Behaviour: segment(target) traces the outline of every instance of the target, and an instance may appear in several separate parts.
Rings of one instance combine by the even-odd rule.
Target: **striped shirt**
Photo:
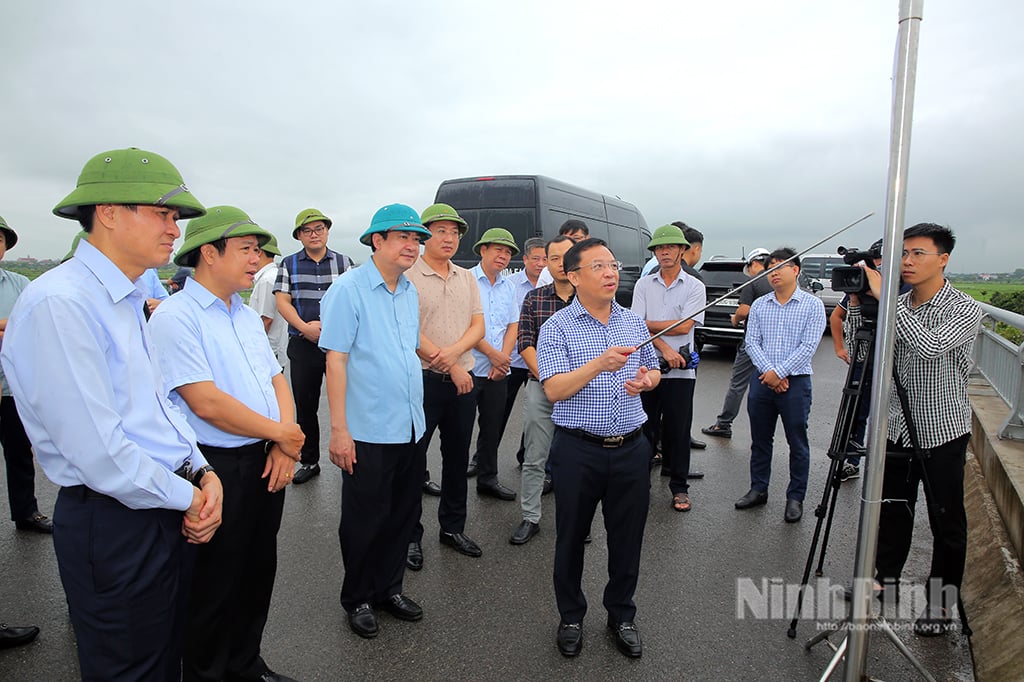
[[[304,249],[283,259],[274,288],[274,293],[280,292],[290,295],[299,317],[306,322],[320,320],[320,301],[332,283],[344,272],[353,266],[351,259],[344,255],[327,249],[325,256],[319,261],[313,260]],[[302,336],[298,330],[289,325],[288,332],[290,336]]]
[[[894,368],[908,393],[912,419],[916,427],[920,447],[929,449],[946,443],[972,431],[971,409],[967,389],[969,373],[973,364],[972,351],[982,315],[980,308],[971,297],[955,289],[946,281],[941,289],[928,301],[914,308],[910,302],[912,291],[897,298],[894,355]],[[894,384],[890,396],[888,422],[888,440],[908,446],[911,442]],[[855,328],[862,323],[860,306],[849,306],[848,315],[849,324]]]
[[[541,327],[537,343],[538,370],[542,382],[555,375],[573,371],[599,356],[612,346],[637,346],[649,337],[646,325],[636,314],[614,302],[607,326],[594,318],[577,299],[553,316]],[[653,370],[658,369],[658,360],[651,343],[630,355],[624,366],[616,372],[602,372],[571,397],[553,403],[552,421],[563,428],[580,429],[599,436],[618,436],[630,433],[644,424],[647,418],[639,396],[626,394],[625,382],[634,379],[641,365]]]
[[[775,294],[761,296],[752,303],[747,323],[745,350],[761,374],[773,369],[778,377],[783,378],[793,375],[812,375],[812,358],[821,341],[826,322],[823,302],[819,298],[797,287],[789,300],[784,304],[780,304]]]

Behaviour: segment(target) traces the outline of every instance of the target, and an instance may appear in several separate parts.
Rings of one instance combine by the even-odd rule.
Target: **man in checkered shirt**
[[[927,590],[928,606],[913,628],[920,636],[942,635],[952,627],[950,615],[961,585],[966,557],[967,523],[963,500],[963,467],[972,424],[967,385],[972,362],[972,350],[982,313],[974,299],[952,288],[943,274],[956,240],[950,228],[922,222],[904,231],[901,267],[904,282],[912,289],[897,298],[894,369],[909,397],[910,413],[924,457],[914,456],[905,418],[894,387],[890,396],[887,453],[885,464],[876,563],[877,588],[896,589],[911,543],[919,484],[923,478],[933,537],[933,554]],[[847,321],[855,330],[862,322],[859,296],[852,296]],[[882,278],[877,271],[865,269],[872,297],[879,298]]]

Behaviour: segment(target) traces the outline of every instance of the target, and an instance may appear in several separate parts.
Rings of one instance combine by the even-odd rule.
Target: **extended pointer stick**
[[[762,278],[796,258],[808,252],[874,215],[874,212],[870,212],[859,219],[847,225],[790,257],[736,287],[692,314],[675,322],[670,326],[659,332],[637,346],[637,350],[644,346],[652,343],[657,339],[685,322],[690,320],[710,308]]]

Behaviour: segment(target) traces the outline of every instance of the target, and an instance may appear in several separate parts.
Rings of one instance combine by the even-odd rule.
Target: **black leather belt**
[[[433,370],[423,370],[424,377],[430,379],[443,382],[454,383],[452,378],[450,374],[444,374],[432,371]]]
[[[615,436],[601,436],[593,434],[581,429],[574,429],[562,427],[557,427],[568,434],[585,441],[600,445],[606,448],[618,448],[642,434],[642,426],[626,434]]]

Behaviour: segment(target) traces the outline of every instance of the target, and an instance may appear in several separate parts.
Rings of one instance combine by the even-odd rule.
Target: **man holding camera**
[[[903,280],[912,290],[896,299],[894,375],[907,392],[910,414],[905,416],[894,387],[890,397],[887,441],[882,500],[893,500],[881,506],[876,564],[876,581],[885,586],[897,584],[910,550],[919,482],[923,480],[934,540],[931,568],[926,593],[929,606],[913,627],[920,636],[942,635],[951,628],[950,612],[957,599],[946,588],[952,586],[959,593],[966,557],[967,523],[963,500],[963,469],[971,428],[971,410],[967,390],[973,344],[981,319],[981,309],[971,297],[952,288],[943,274],[956,240],[950,228],[922,222],[904,231],[901,269]],[[847,321],[854,330],[863,323],[860,296],[852,295]],[[871,296],[880,297],[881,274],[866,267],[865,272]],[[908,418],[915,428],[920,451],[916,452],[908,428]]]
[[[693,319],[684,322],[653,342],[661,362],[663,379],[656,389],[641,395],[642,403],[648,419],[643,428],[654,449],[660,431],[662,442],[662,472],[670,472],[669,488],[672,494],[672,506],[675,511],[684,512],[691,509],[687,479],[690,463],[690,429],[692,424],[695,366],[688,350],[693,344],[693,327],[703,323],[703,311]],[[678,321],[706,307],[706,292],[704,284],[681,269],[682,258],[689,245],[681,229],[670,224],[658,228],[648,246],[659,262],[659,270],[637,281],[631,310],[644,320],[650,333],[656,334],[666,330]]]

